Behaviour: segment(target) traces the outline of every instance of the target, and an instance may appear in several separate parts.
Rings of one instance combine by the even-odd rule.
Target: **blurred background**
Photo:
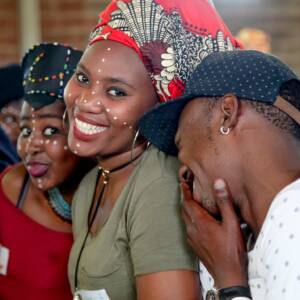
[[[0,66],[9,63],[19,61],[24,52],[34,44],[41,41],[57,42],[66,43],[81,49],[85,47],[89,33],[97,22],[98,14],[108,1],[104,0],[0,0]],[[300,0],[214,0],[214,5],[233,33],[239,37],[248,48],[259,48],[265,51],[269,51],[278,56],[291,66],[300,75]]]

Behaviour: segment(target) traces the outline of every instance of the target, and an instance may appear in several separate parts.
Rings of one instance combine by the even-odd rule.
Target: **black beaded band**
[[[251,299],[252,299],[250,289],[249,287],[241,286],[234,286],[230,287],[224,288],[218,290],[220,300],[231,300],[237,297],[245,297]]]

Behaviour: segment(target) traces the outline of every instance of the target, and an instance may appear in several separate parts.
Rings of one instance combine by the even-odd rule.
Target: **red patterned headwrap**
[[[119,42],[135,50],[142,60],[152,80],[161,103],[180,96],[183,92],[186,82],[197,65],[211,52],[232,50],[239,46],[234,38],[213,6],[210,0],[112,0],[108,6],[100,15],[99,23],[91,34],[89,45],[101,40],[110,40]]]

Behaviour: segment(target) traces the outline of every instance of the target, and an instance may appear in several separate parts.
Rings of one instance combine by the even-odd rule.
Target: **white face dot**
[[[57,145],[58,143],[57,139],[56,141],[55,139],[53,142],[53,145]]]
[[[100,82],[98,79],[96,82],[97,85],[101,83]]]
[[[101,69],[98,69],[98,73],[102,72],[101,71]]]
[[[50,142],[50,140],[48,138],[45,143],[45,144],[49,144]]]
[[[77,142],[76,147],[80,148],[80,144],[78,143]]]
[[[123,125],[126,126],[127,124],[127,122],[124,122]]]
[[[107,48],[107,51],[111,51],[111,48]]]
[[[44,141],[42,140],[41,139],[39,143],[42,145],[44,144]]]
[[[38,184],[38,188],[41,189],[43,188],[43,185],[42,184]]]
[[[37,180],[40,185],[42,183],[42,179],[38,178]]]
[[[110,109],[106,109],[106,112],[110,112]]]
[[[102,58],[102,62],[105,62],[105,60],[106,59]]]
[[[68,146],[66,144],[64,147],[64,150],[68,150]]]
[[[129,129],[132,129],[132,126],[130,124]]]
[[[115,120],[119,119],[115,116],[112,118]]]
[[[94,95],[97,93],[94,91],[92,91],[91,94]]]
[[[69,92],[68,97],[71,97],[72,95],[72,93],[70,93]]]
[[[85,99],[84,98],[83,103],[87,103],[87,100]]]
[[[99,105],[100,107],[101,103],[100,100],[99,102],[98,100],[97,105]]]
[[[32,123],[35,123],[37,121],[34,119],[33,118]]]
[[[75,149],[74,154],[78,154],[78,153]]]

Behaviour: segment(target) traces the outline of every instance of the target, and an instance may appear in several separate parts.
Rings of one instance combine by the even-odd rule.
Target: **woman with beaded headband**
[[[89,44],[65,90],[65,98],[70,124],[68,140],[70,149],[83,157],[97,157],[100,164],[83,179],[73,201],[73,230],[75,238],[69,261],[69,276],[75,299],[149,300],[160,299],[199,299],[200,295],[197,272],[197,263],[186,243],[179,214],[180,198],[177,176],[178,164],[176,159],[164,155],[138,135],[137,122],[144,113],[159,102],[167,101],[181,94],[192,71],[210,52],[231,50],[238,45],[208,0],[123,0],[112,2],[100,16],[99,23],[91,35]]]
[[[62,118],[65,107],[63,100],[63,90],[83,52],[62,45],[56,44],[40,44],[29,50],[22,62],[22,70],[24,77],[24,86],[25,94],[20,117],[20,128],[21,132],[18,138],[17,150],[22,162],[5,170],[0,176],[0,298],[4,300],[27,299],[49,299],[61,300],[72,299],[67,273],[67,263],[70,249],[73,241],[71,230],[71,212],[70,205],[73,194],[82,177],[91,165],[71,152],[67,145],[67,135],[63,127]]]

